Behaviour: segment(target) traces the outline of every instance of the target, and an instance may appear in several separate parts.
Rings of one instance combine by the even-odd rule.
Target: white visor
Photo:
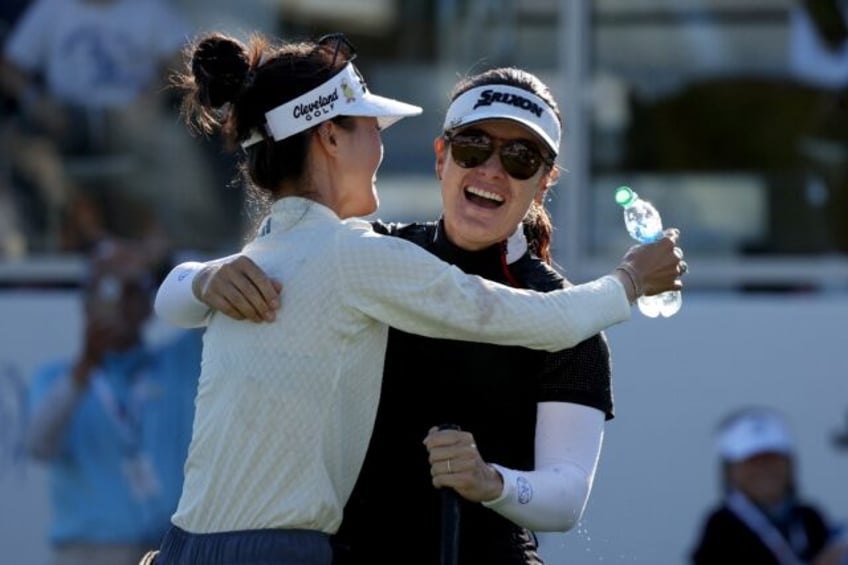
[[[376,95],[368,91],[364,81],[352,63],[348,63],[343,69],[324,83],[304,94],[265,113],[267,132],[276,142],[306,130],[318,124],[338,116],[353,116],[376,117],[380,128],[384,129],[405,117],[418,115],[423,112],[421,107]],[[264,139],[260,132],[254,131],[252,135],[242,143],[242,147],[246,148]]]
[[[783,419],[777,414],[764,410],[756,410],[737,417],[718,434],[717,445],[719,453],[723,459],[732,462],[738,462],[763,453],[778,453],[789,455],[793,452],[793,442],[787,426]]]
[[[446,116],[443,128],[447,131],[466,126],[483,120],[504,119],[516,122],[528,128],[539,137],[554,155],[558,155],[561,133],[561,125],[554,110],[541,98],[526,90],[511,86],[495,84],[481,86],[470,89],[459,96],[451,103]]]

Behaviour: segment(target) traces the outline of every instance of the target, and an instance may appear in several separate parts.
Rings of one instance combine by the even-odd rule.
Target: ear
[[[559,180],[560,173],[559,169],[556,165],[556,163],[554,163],[550,170],[543,180],[546,189],[557,184]]]
[[[534,201],[539,204],[542,204],[547,193],[550,188],[551,187],[557,184],[559,177],[559,169],[554,165],[548,173],[542,179],[539,189],[536,194]]]
[[[319,145],[329,154],[333,155],[337,153],[339,148],[336,137],[335,124],[331,121],[326,121],[318,126],[316,135]]]
[[[441,172],[443,168],[445,159],[446,142],[443,136],[437,136],[434,141],[435,165],[435,170],[437,178],[441,181],[442,177],[442,173]]]

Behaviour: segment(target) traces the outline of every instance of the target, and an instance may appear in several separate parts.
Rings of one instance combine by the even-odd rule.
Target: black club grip
[[[446,487],[441,489],[441,546],[440,565],[458,565],[459,559],[460,502],[459,496],[452,488]],[[453,424],[443,424],[439,426],[439,431],[448,429],[459,430],[460,426]]]

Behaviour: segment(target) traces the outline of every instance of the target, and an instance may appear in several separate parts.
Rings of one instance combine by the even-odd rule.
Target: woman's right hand
[[[683,251],[677,244],[680,233],[676,228],[665,229],[663,237],[652,243],[638,245],[631,247],[622,259],[622,268],[634,277],[638,295],[654,295],[669,291],[680,291],[684,287],[680,278],[689,268],[683,258]]]
[[[225,262],[210,264],[197,273],[192,283],[192,289],[196,298],[211,308],[237,320],[249,320],[254,322],[273,321],[280,306],[281,283],[268,277],[250,258],[240,255]]]

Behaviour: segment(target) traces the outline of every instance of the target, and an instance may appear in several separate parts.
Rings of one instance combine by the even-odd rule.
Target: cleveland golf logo
[[[332,93],[326,96],[321,95],[316,99],[311,102],[298,104],[294,107],[292,115],[296,120],[302,117],[307,121],[310,121],[323,115],[332,112],[335,103],[339,98],[338,90],[334,89]]]
[[[489,106],[495,103],[499,103],[511,105],[533,113],[538,117],[542,116],[543,110],[538,104],[526,98],[512,93],[500,92],[492,90],[484,90],[481,94],[472,109],[475,109],[481,106]]]

